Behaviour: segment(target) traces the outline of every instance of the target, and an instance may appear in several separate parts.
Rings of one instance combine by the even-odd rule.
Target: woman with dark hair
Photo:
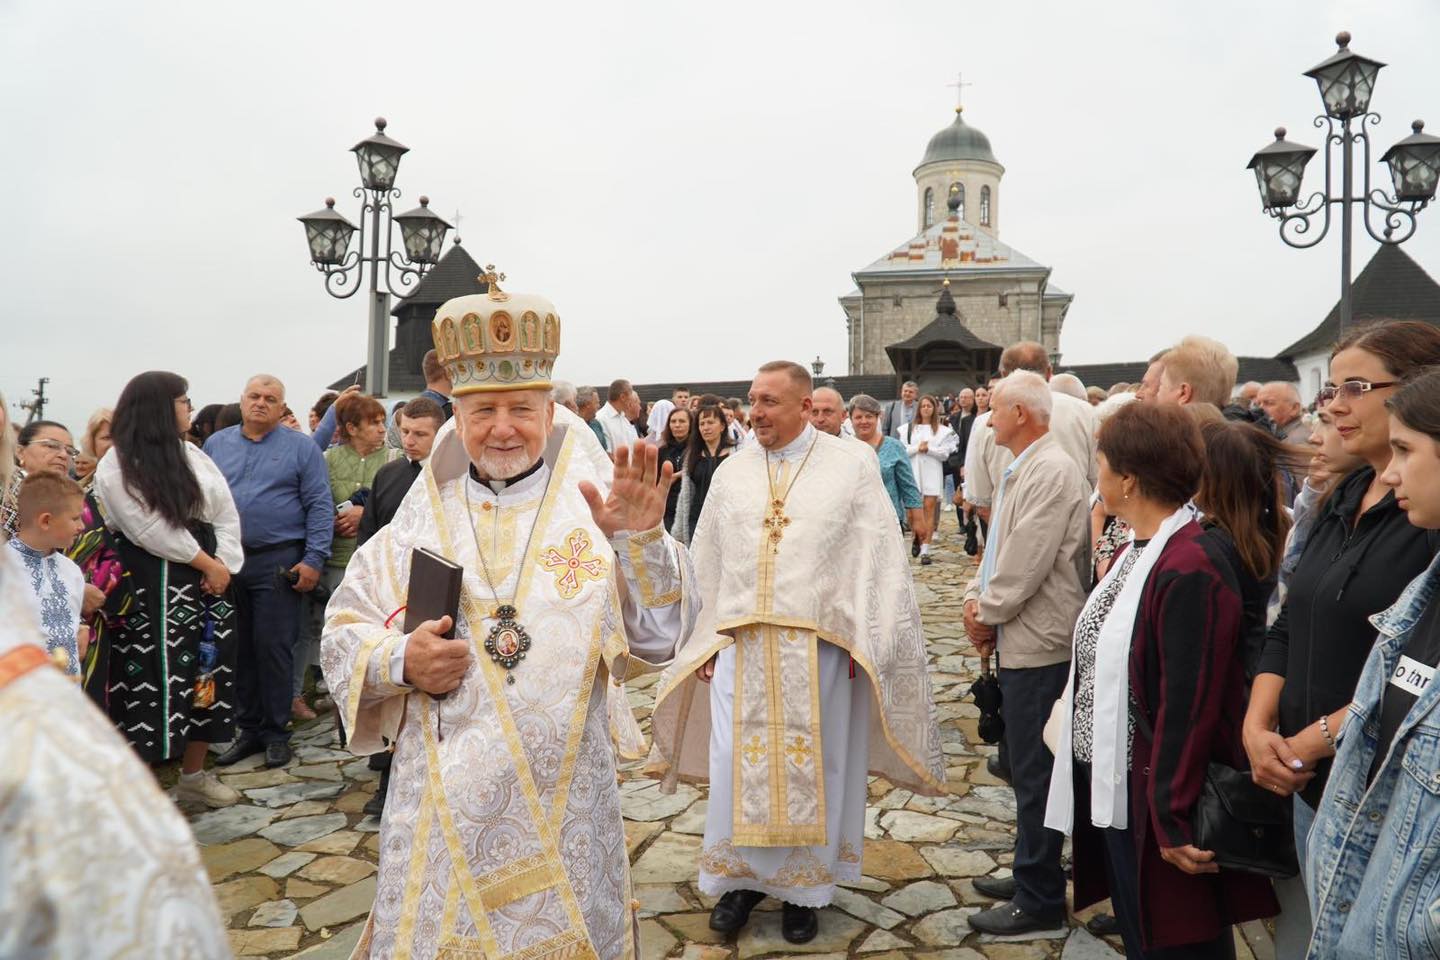
[[[1330,381],[1319,398],[1337,430],[1344,452],[1360,457],[1365,464],[1335,484],[1319,509],[1289,583],[1285,603],[1267,636],[1245,720],[1244,736],[1254,782],[1281,795],[1295,795],[1294,831],[1304,877],[1306,839],[1328,775],[1338,733],[1375,637],[1370,617],[1393,605],[1405,585],[1426,570],[1440,542],[1440,535],[1411,525],[1391,488],[1380,478],[1391,457],[1390,417],[1384,404],[1405,379],[1440,361],[1440,329],[1426,322],[1404,321],[1369,325],[1350,335],[1331,355]]]
[[[677,476],[683,475],[686,456],[689,449],[692,430],[693,415],[688,407],[676,407],[668,415],[665,429],[661,435],[659,453],[661,460],[670,462]],[[668,532],[673,528],[678,501],[682,485],[677,483],[671,486],[665,516],[665,526]]]
[[[109,715],[142,758],[153,764],[182,756],[182,774],[174,796],[183,807],[221,807],[239,800],[239,794],[203,769],[209,743],[229,741],[233,735],[235,609],[226,597],[231,575],[243,565],[238,513],[223,473],[199,448],[181,439],[189,428],[191,410],[186,381],[173,373],[154,371],[137,375],[124,388],[115,409],[113,449],[97,464],[95,491],[130,582],[135,605],[112,630],[109,663]]]
[[[17,439],[16,466],[4,495],[0,500],[0,541],[8,540],[14,535],[18,521],[18,496],[20,487],[27,475],[36,472],[50,472],[67,476],[79,452],[73,445],[72,435],[64,425],[54,421],[38,420],[26,424],[20,431]]]
[[[696,430],[692,433],[680,487],[681,493],[677,502],[675,527],[671,534],[680,542],[688,544],[697,525],[713,476],[730,452],[732,447],[725,408],[717,405],[704,405],[698,413]]]
[[[1213,852],[1196,848],[1193,814],[1210,762],[1243,767],[1240,720],[1246,695],[1241,642],[1242,601],[1236,578],[1213,537],[1205,534],[1189,502],[1200,487],[1206,450],[1194,417],[1180,406],[1132,402],[1104,422],[1097,437],[1098,489],[1106,508],[1128,524],[1133,534],[1090,597],[1075,624],[1072,674],[1063,698],[1045,825],[1072,835],[1076,910],[1110,896],[1128,957],[1233,958],[1232,925],[1279,912],[1267,878],[1218,868]]]
[[[220,412],[224,409],[224,404],[210,404],[203,407],[195,414],[187,437],[190,441],[203,448],[205,441],[218,429],[217,424]]]
[[[1195,503],[1202,513],[1202,527],[1218,553],[1227,559],[1237,580],[1242,600],[1242,649],[1247,679],[1253,678],[1265,640],[1268,600],[1274,591],[1290,525],[1277,479],[1281,471],[1298,463],[1301,451],[1293,452],[1271,434],[1243,421],[1211,420],[1199,426],[1205,447],[1204,467]]]
[[[1307,882],[1316,908],[1308,956],[1316,958],[1395,958],[1431,955],[1440,940],[1440,918],[1436,911],[1440,853],[1440,684],[1433,679],[1440,662],[1440,560],[1432,560],[1389,608],[1372,619],[1379,636],[1369,648],[1358,683],[1337,735],[1337,749],[1331,774],[1316,814],[1307,857]],[[1406,384],[1387,401],[1392,458],[1381,474],[1412,526],[1429,531],[1440,530],[1440,372],[1431,371]]]

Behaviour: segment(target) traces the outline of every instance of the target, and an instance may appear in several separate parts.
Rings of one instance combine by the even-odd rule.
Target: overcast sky
[[[0,0],[0,176],[9,213],[0,248],[5,293],[0,388],[15,407],[42,374],[51,377],[52,413],[77,428],[137,371],[164,367],[188,376],[195,404],[236,399],[248,373],[264,370],[283,378],[299,411],[329,382],[364,361],[364,299],[332,300],[309,263],[297,217],[333,195],[355,220],[353,144],[384,114],[391,135],[412,149],[400,166],[401,210],[425,193],[445,217],[461,210],[464,246],[509,273],[509,288],[551,297],[567,326],[557,375],[579,382],[741,378],[769,358],[826,359],[828,372],[845,372],[845,322],[836,298],[852,289],[850,274],[908,239],[914,230],[914,169],[930,136],[952,119],[954,73],[967,75],[966,119],[986,133],[1004,167],[1002,239],[1053,269],[1052,281],[1075,295],[1060,344],[1069,362],[1138,359],[1187,332],[1210,332],[1241,354],[1271,354],[1314,327],[1338,295],[1338,233],[1310,252],[1285,247],[1260,209],[1247,161],[1280,123],[1315,147],[1316,88],[1299,74],[1332,53],[1336,30],[1351,29],[1356,51],[1389,63],[1377,85],[1376,159],[1420,115],[1440,129],[1440,6],[1428,0],[1169,3],[912,2],[698,3],[192,3]],[[1440,213],[1427,211],[1406,252],[1440,276]],[[1356,244],[1356,273],[1375,248],[1366,237]]]

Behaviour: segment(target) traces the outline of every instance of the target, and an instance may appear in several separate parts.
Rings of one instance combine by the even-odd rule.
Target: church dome
[[[957,110],[953,123],[936,133],[930,140],[920,166],[936,162],[965,161],[981,161],[998,165],[987,136],[976,128],[965,123],[961,112]]]

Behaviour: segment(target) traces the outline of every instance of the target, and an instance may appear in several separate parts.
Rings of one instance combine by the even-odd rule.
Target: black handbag
[[[1294,877],[1299,871],[1293,832],[1293,800],[1289,797],[1279,796],[1256,785],[1248,772],[1234,769],[1224,764],[1212,762],[1208,767],[1205,780],[1192,817],[1194,845],[1200,849],[1214,852],[1216,863],[1222,868],[1279,879]]]

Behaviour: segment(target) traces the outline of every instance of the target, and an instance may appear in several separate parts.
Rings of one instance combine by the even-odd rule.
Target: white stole
[[[1197,515],[1193,506],[1187,503],[1166,519],[1135,562],[1099,631],[1096,652],[1091,778],[1091,822],[1096,827],[1122,829],[1127,827],[1128,764],[1126,755],[1129,715],[1129,658],[1132,637],[1144,587],[1169,538]],[[1062,699],[1062,727],[1051,775],[1045,821],[1045,826],[1071,836],[1074,818],[1073,723],[1076,658],[1072,657],[1070,673]],[[1090,595],[1076,628],[1124,565],[1117,560]]]

